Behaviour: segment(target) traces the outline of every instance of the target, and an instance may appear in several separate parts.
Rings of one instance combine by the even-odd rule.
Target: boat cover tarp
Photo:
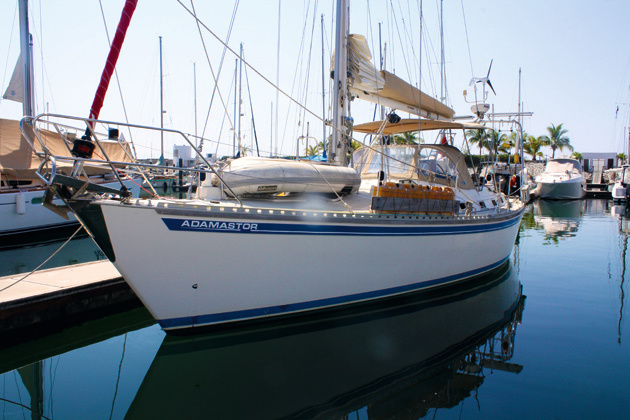
[[[563,173],[567,172],[571,173],[573,172],[578,173],[582,173],[581,166],[579,162],[573,159],[553,159],[548,162],[545,168],[544,172],[553,173]]]
[[[19,179],[38,179],[35,173],[40,163],[39,159],[34,153],[32,148],[23,137],[18,120],[0,119],[0,170],[4,176],[10,176]],[[132,162],[130,145],[126,142],[119,143],[115,141],[100,140],[100,143],[110,160],[118,162]],[[71,154],[62,136],[56,132],[45,130],[39,130],[42,140],[53,155],[70,157]],[[93,168],[85,166],[86,171],[90,175],[112,171],[109,167],[104,168]],[[93,158],[103,160],[102,152],[96,147]],[[41,148],[36,141],[35,145],[40,152]]]

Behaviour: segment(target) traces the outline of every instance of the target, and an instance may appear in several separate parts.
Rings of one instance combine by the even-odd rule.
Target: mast
[[[239,59],[235,59],[234,82],[234,117],[236,117],[237,109],[237,103],[238,99],[237,93],[238,85],[237,81],[238,71]],[[234,122],[232,127],[233,131],[233,146],[232,157],[236,157],[236,140],[237,132],[236,122]]]
[[[441,93],[440,100],[442,103],[446,103],[446,90],[445,67],[444,39],[443,22],[443,0],[440,0],[440,32],[441,54],[440,72],[441,84]]]
[[[194,133],[195,133],[196,144],[201,144],[199,140],[198,141],[197,119],[197,100],[196,79],[196,63],[193,62],[193,79],[194,101],[194,125],[195,129]]]
[[[379,70],[384,70],[384,58],[382,40],[382,23],[378,23],[379,33],[379,56],[380,54],[379,61]],[[380,105],[380,118],[381,120],[385,119],[386,110],[384,105]]]
[[[327,150],[326,125],[326,106],[325,83],[326,75],[325,66],[324,33],[324,16],[322,13],[321,18],[321,36],[322,56],[321,54],[322,62],[322,123],[323,129],[322,133],[323,155],[323,160],[327,160]]]
[[[34,95],[33,88],[33,72],[32,37],[29,30],[28,11],[28,0],[20,0],[19,5],[20,33],[20,41],[24,80],[24,91],[23,112],[24,116],[32,116],[33,114]]]
[[[161,132],[160,130],[161,141],[160,146],[161,144],[161,153],[159,162],[162,166],[164,163],[164,142],[163,119],[164,112],[163,101],[163,76],[162,53],[162,38],[163,37],[159,36],[159,51],[160,73],[160,124]]]
[[[349,15],[348,11],[347,0],[338,0],[336,12],[336,33],[335,56],[334,74],[333,83],[333,124],[332,140],[329,146],[329,152],[328,157],[331,163],[335,163],[343,166],[347,166],[348,160],[346,153],[346,144],[347,138],[345,125],[347,117],[346,107],[347,97],[347,51],[348,43],[347,39],[349,26]]]
[[[279,132],[278,131],[279,124],[278,123],[279,96],[279,83],[280,61],[280,52],[281,30],[280,23],[281,25],[281,0],[278,0],[278,17],[277,40],[277,46],[276,69],[276,96],[275,100],[276,104],[275,115],[275,155],[278,156],[278,145],[279,141],[278,136]],[[272,144],[271,152],[273,155],[274,149]],[[273,136],[272,138],[272,142],[273,144]]]
[[[240,46],[239,69],[239,79],[238,84],[239,88],[238,97],[238,127],[237,136],[239,147],[239,152],[241,148],[241,134],[242,132],[241,127],[242,105],[242,73],[243,51],[243,43],[241,43]]]

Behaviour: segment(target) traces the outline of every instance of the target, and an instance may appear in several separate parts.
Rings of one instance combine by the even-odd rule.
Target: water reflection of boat
[[[507,263],[499,271],[467,285],[397,299],[396,306],[371,306],[369,310],[324,320],[304,320],[288,325],[188,337],[166,336],[127,414],[127,418],[175,418],[185,410],[187,418],[311,418],[320,417],[341,418],[358,410],[366,410],[368,418],[390,418],[402,413],[413,418],[424,416],[430,408],[446,408],[456,406],[484,381],[484,368],[519,372],[523,367],[508,362],[512,356],[516,324],[520,322],[524,299],[515,272]]]
[[[534,203],[534,215],[537,224],[543,227],[546,235],[554,237],[570,237],[575,236],[579,226],[580,220],[585,212],[586,202],[582,200],[568,201],[554,201],[539,199]]]
[[[113,357],[114,364],[108,365],[103,354],[99,361],[89,366],[91,375],[101,369],[100,365],[106,366],[108,374],[98,376],[99,387],[111,380],[117,382],[121,380],[121,368],[124,358],[127,335],[156,323],[143,306],[137,308],[103,318],[88,321],[42,338],[24,342],[0,349],[0,380],[5,384],[0,402],[0,410],[3,418],[86,418],[85,404],[78,404],[81,408],[76,407],[71,404],[63,404],[68,400],[75,401],[76,386],[64,387],[63,372],[69,365],[81,365],[81,356],[77,357],[77,352],[85,354],[84,349],[94,345],[107,347],[106,352],[111,353],[113,349],[118,351],[122,350],[122,355]],[[112,401],[109,393],[104,401],[100,394],[90,394],[91,403],[101,408],[97,415],[91,414],[90,418],[99,417],[119,418],[115,414],[116,392]],[[107,341],[121,337],[114,346],[107,346]],[[150,352],[148,344],[143,342],[143,352]],[[118,343],[122,344],[122,349],[118,349]],[[124,399],[119,395],[118,400]],[[55,384],[57,377],[59,381]]]

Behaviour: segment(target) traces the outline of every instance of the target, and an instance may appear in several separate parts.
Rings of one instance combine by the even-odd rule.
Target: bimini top
[[[413,118],[411,119],[402,119],[396,124],[381,120],[360,124],[353,127],[354,131],[371,134],[377,134],[390,135],[408,132],[413,132],[429,130],[450,129],[488,129],[484,125],[470,122],[462,122],[438,120]]]

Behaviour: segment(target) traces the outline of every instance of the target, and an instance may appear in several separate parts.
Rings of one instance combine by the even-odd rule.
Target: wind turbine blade
[[[495,95],[496,97],[496,93],[489,79],[488,78],[487,83],[488,85],[491,89]]]
[[[486,77],[489,78],[490,71],[493,63],[493,59],[492,59],[490,64],[489,67],[488,72]]]

